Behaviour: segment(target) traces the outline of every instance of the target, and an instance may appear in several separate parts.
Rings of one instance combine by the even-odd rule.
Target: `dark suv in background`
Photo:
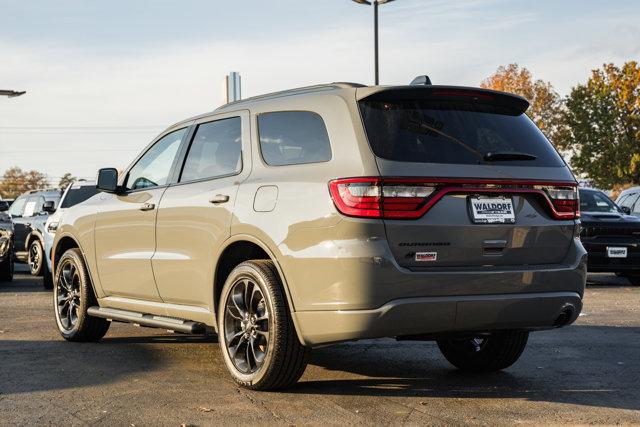
[[[601,191],[592,189],[581,188],[579,191],[582,229],[581,234],[581,240],[588,253],[588,272],[612,272],[627,277],[632,284],[636,286],[640,285],[640,218],[626,214],[632,211],[629,206],[620,207]]]
[[[44,227],[49,214],[54,212],[63,192],[59,189],[28,191],[17,198],[11,206],[8,212],[13,220],[14,228],[14,247],[16,261],[29,264],[30,273],[34,276],[45,276],[45,287],[51,287],[51,280],[45,256],[44,245]]]
[[[9,205],[6,201],[0,199],[0,282],[9,282],[13,280],[14,263],[13,254],[13,243],[14,229],[11,217],[7,212]]]

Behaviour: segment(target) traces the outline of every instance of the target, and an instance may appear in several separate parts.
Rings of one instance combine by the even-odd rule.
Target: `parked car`
[[[588,271],[593,272],[612,272],[627,277],[634,286],[640,286],[640,218],[626,214],[631,211],[626,208],[626,212],[600,190],[579,189],[582,228],[581,237],[584,246],[588,253]]]
[[[60,221],[62,217],[69,208],[81,203],[98,194],[98,190],[96,187],[96,182],[92,180],[79,180],[67,186],[63,192],[61,198],[55,211],[48,216],[41,231],[43,238],[43,246],[49,274],[45,279],[45,288],[52,289],[52,277],[51,254],[54,238]]]
[[[6,211],[8,210],[8,204],[0,202],[0,282],[9,282],[13,280],[14,266],[14,245],[13,241],[14,237],[14,229],[11,217]]]
[[[15,248],[15,257],[18,262],[27,263],[32,276],[43,276],[43,283],[45,288],[52,289],[52,281],[44,250],[45,228],[45,223],[49,215],[54,212],[62,192],[56,188],[48,190],[36,190],[27,192],[18,197],[7,212],[11,215],[14,224],[15,232],[14,242]]]
[[[632,187],[621,192],[616,200],[616,203],[626,215],[631,215],[636,217],[640,217],[640,203],[637,203],[640,196],[640,187]]]
[[[60,223],[54,242],[56,321],[61,335],[69,341],[97,341],[107,332],[111,319],[188,333],[216,329],[224,363],[236,383],[251,389],[275,389],[290,386],[302,375],[310,348],[350,340],[390,337],[407,340],[436,340],[445,358],[460,369],[490,372],[508,367],[521,356],[530,332],[572,324],[581,310],[586,274],[586,253],[578,237],[580,228],[577,183],[566,164],[525,113],[529,105],[522,97],[484,89],[443,86],[366,87],[354,84],[336,83],[286,91],[230,103],[213,112],[179,122],[160,134],[121,175],[113,167],[99,170],[97,186],[103,193],[68,211]]]

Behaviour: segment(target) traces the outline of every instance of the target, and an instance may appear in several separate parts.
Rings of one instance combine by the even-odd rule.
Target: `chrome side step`
[[[206,332],[206,325],[202,323],[173,318],[141,313],[109,308],[102,308],[98,306],[92,306],[87,309],[87,313],[92,316],[97,317],[104,318],[110,321],[118,321],[130,323],[141,326],[165,329],[172,331],[190,334],[202,334]]]

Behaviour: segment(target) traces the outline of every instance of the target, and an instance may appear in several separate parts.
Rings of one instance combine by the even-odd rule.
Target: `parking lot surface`
[[[308,369],[298,385],[287,392],[270,393],[250,392],[235,386],[225,371],[215,336],[194,337],[114,323],[103,341],[95,344],[67,343],[58,335],[53,318],[51,293],[44,291],[40,282],[21,272],[13,283],[0,285],[0,424],[206,425],[213,424],[419,424],[477,424],[640,423],[640,288],[630,287],[625,279],[607,275],[592,275],[586,295],[584,313],[571,328],[534,333],[519,363],[501,373],[477,375],[463,374],[451,368],[440,354],[434,342],[397,342],[391,339],[362,341],[314,350]]]

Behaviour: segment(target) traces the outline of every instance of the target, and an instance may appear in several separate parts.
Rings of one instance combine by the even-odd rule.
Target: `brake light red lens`
[[[369,218],[412,219],[420,218],[443,197],[448,194],[533,194],[546,203],[553,218],[563,220],[580,218],[577,184],[573,183],[559,184],[536,181],[482,179],[461,179],[439,178],[430,179],[362,177],[332,180],[329,184],[330,192],[335,205],[341,213],[348,216]]]

